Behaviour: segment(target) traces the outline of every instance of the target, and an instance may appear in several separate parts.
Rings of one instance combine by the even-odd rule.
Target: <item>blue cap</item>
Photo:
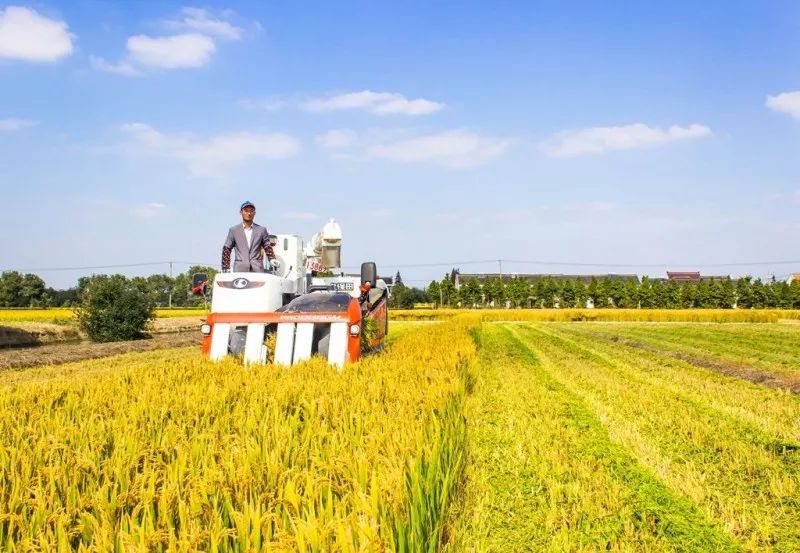
[[[252,202],[248,201],[246,201],[242,203],[240,207],[240,211],[246,208],[247,207],[251,207],[255,208],[255,206]]]

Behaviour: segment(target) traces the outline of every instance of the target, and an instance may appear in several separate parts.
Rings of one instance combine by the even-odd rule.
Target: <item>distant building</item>
[[[701,278],[700,272],[679,272],[667,271],[667,280],[672,280],[680,282],[699,282]]]
[[[800,281],[800,273],[792,273],[789,277],[787,281],[787,283],[791,284],[792,282],[796,281]]]
[[[723,276],[719,275],[709,276],[702,276],[699,271],[693,272],[687,272],[667,271],[667,277],[666,281],[676,281],[680,283],[689,282],[712,281],[726,280],[730,279],[730,276]],[[652,279],[655,280],[664,280],[662,279]]]

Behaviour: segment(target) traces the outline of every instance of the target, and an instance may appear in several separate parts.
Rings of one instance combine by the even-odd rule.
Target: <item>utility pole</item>
[[[173,263],[171,260],[169,263],[170,270],[169,273],[170,281],[169,294],[168,305],[170,309],[172,307],[172,303],[173,281]]]
[[[503,274],[502,263],[502,259],[500,259],[498,260],[499,270],[499,275],[501,280],[502,280]]]

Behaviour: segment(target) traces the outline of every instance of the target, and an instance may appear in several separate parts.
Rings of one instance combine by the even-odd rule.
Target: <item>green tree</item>
[[[721,307],[727,309],[733,308],[736,303],[736,295],[734,281],[730,278],[726,278],[721,281]]]
[[[583,308],[586,306],[587,296],[587,288],[585,284],[580,279],[576,278],[573,282],[573,289],[575,300],[575,306],[578,307]]]
[[[514,307],[526,307],[528,300],[531,295],[530,288],[530,283],[524,278],[514,277],[509,280],[506,290],[506,297]]]
[[[623,282],[617,278],[606,278],[606,289],[609,299],[610,306],[617,307],[617,308],[622,307],[625,302],[625,290]]]
[[[495,292],[494,303],[494,307],[505,307],[507,299],[507,287],[505,282],[502,278],[498,277],[495,279],[494,294]]]
[[[146,278],[148,291],[153,297],[157,305],[162,307],[170,305],[170,297],[173,292],[175,281],[166,274],[154,274]]]
[[[749,276],[738,278],[736,285],[735,291],[736,297],[736,304],[738,308],[744,308],[749,309],[753,307],[754,300],[753,295],[751,277]]]
[[[443,300],[443,306],[454,306],[457,301],[456,294],[455,286],[453,282],[450,278],[446,276],[441,282],[440,287],[441,292]]]
[[[653,308],[655,304],[655,297],[653,287],[649,277],[644,276],[639,287],[639,302],[641,308]]]
[[[771,307],[786,309],[791,307],[792,301],[791,292],[789,284],[783,280],[777,281],[773,279],[773,281],[770,286],[772,298]]]
[[[442,303],[442,299],[440,295],[441,291],[441,286],[439,282],[434,280],[427,286],[427,301],[435,304],[441,307]]]
[[[79,302],[78,287],[73,287],[65,290],[58,290],[51,288],[47,288],[45,292],[46,296],[50,299],[50,307],[70,307],[77,306]]]
[[[695,302],[694,307],[701,308],[705,308],[712,307],[712,303],[710,285],[708,280],[700,280],[695,287]]]
[[[695,283],[691,282],[685,282],[681,284],[681,307],[687,309],[695,307],[696,297],[696,287]]]
[[[624,294],[622,299],[618,307],[625,308],[639,308],[639,281],[631,279],[626,281],[623,288]]]
[[[796,309],[800,309],[800,279],[796,279],[791,282],[790,287],[791,296],[792,300],[792,308]]]
[[[558,305],[561,308],[570,308],[575,307],[576,301],[575,292],[573,286],[572,281],[568,280],[564,280],[558,284],[556,293]]]
[[[716,308],[724,308],[724,292],[723,287],[721,281],[717,279],[714,279],[709,282],[709,307]]]
[[[20,292],[22,306],[29,307],[34,307],[41,306],[44,299],[46,288],[45,282],[37,275],[33,274],[25,274],[22,278],[22,282]]]
[[[389,308],[400,309],[406,308],[408,301],[407,287],[401,282],[399,283],[395,282],[392,287],[388,302]],[[413,307],[412,303],[411,307]]]
[[[672,309],[676,309],[681,307],[681,289],[680,285],[677,281],[673,280],[668,280],[666,284],[666,307]]]
[[[483,282],[482,290],[484,303],[488,306],[497,305],[498,303],[498,297],[502,292],[502,283],[499,278],[489,279],[488,278]]]
[[[16,271],[4,271],[0,277],[0,306],[5,307],[24,307],[24,301],[22,296],[23,278],[22,274]]]
[[[558,286],[549,274],[545,279],[541,280],[541,284],[538,288],[538,293],[541,303],[544,308],[552,308],[556,306],[558,291]]]
[[[459,294],[460,300],[462,307],[472,308],[482,304],[482,293],[481,286],[475,278],[471,278],[460,284]]]
[[[652,282],[652,294],[653,300],[652,307],[660,309],[664,309],[669,305],[667,288],[662,280],[656,280]]]
[[[752,304],[752,308],[764,308],[768,306],[769,299],[769,295],[767,290],[760,278],[758,278],[751,284]]]
[[[592,276],[588,285],[587,286],[587,297],[595,308],[597,307],[596,300],[598,293],[598,286],[596,278]]]
[[[79,325],[93,341],[103,342],[130,340],[145,337],[148,323],[155,317],[155,305],[152,297],[140,284],[121,275],[101,275],[93,277],[86,282],[81,297],[81,303],[77,313]]]
[[[416,303],[424,303],[427,299],[427,293],[423,290],[405,286],[402,282],[393,286],[389,301],[390,308],[405,309],[412,309]]]

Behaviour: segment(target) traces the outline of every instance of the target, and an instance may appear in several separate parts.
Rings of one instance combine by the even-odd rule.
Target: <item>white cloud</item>
[[[251,160],[264,159],[284,159],[299,153],[300,145],[293,137],[280,133],[258,133],[242,132],[218,134],[203,140],[190,135],[161,133],[149,125],[138,123],[132,123],[121,126],[122,130],[132,138],[145,154],[177,160],[185,164],[195,176],[223,177],[229,169]]]
[[[92,68],[125,76],[138,76],[149,70],[164,70],[202,67],[210,61],[217,48],[213,39],[208,36],[196,32],[158,37],[154,37],[142,34],[132,36],[127,39],[125,56],[118,62],[114,63],[97,56],[90,56]]]
[[[459,168],[485,164],[504,154],[512,144],[512,140],[483,136],[472,132],[461,130],[455,130],[441,133],[415,137],[392,142],[374,145],[367,148],[367,155],[371,157],[404,163],[429,163]]]
[[[129,37],[127,44],[127,49],[131,60],[135,63],[145,67],[160,68],[167,69],[200,67],[206,64],[216,49],[213,40],[207,36],[195,33],[159,37],[152,37],[145,35],[137,35]]]
[[[182,9],[183,19],[179,20],[170,20],[165,22],[167,26],[174,29],[191,31],[201,33],[207,35],[216,36],[230,40],[240,40],[244,34],[244,30],[234,25],[222,18],[213,16],[208,10],[200,8],[186,7]]]
[[[0,11],[0,58],[7,58],[35,62],[55,62],[73,53],[73,36],[69,32],[67,23],[63,21],[47,18],[30,8],[18,6],[9,6]]]
[[[793,91],[779,94],[776,96],[767,96],[766,106],[770,109],[774,111],[787,114],[795,118],[800,119],[800,91]]]
[[[679,141],[709,137],[713,135],[710,128],[704,125],[692,124],[687,127],[672,126],[667,129],[655,128],[639,123],[629,125],[613,127],[595,127],[577,130],[564,131],[555,134],[546,141],[540,144],[541,149],[548,155],[552,157],[573,157],[588,154],[593,154],[616,150],[624,150],[656,146]]]
[[[91,65],[94,69],[126,76],[139,76],[143,74],[140,70],[135,67],[128,61],[122,61],[115,64],[98,57],[91,55],[90,60]]]
[[[357,141],[358,137],[357,133],[349,129],[333,129],[315,137],[315,141],[324,148],[333,149],[347,148],[353,145]]]
[[[410,100],[398,93],[376,92],[365,90],[362,91],[309,100],[301,104],[300,108],[306,111],[317,112],[360,109],[379,115],[390,115],[394,114],[415,116],[428,114],[444,109],[445,104],[423,99]]]
[[[167,206],[161,203],[152,202],[148,203],[142,204],[137,204],[130,207],[129,212],[133,216],[141,218],[152,218],[163,214],[167,211]]]
[[[30,127],[37,125],[37,122],[23,119],[11,118],[6,119],[0,119],[0,131],[14,131]]]
[[[286,107],[286,102],[282,100],[273,98],[262,98],[258,99],[247,98],[239,100],[238,105],[243,108],[248,110],[270,112],[276,112]]]

